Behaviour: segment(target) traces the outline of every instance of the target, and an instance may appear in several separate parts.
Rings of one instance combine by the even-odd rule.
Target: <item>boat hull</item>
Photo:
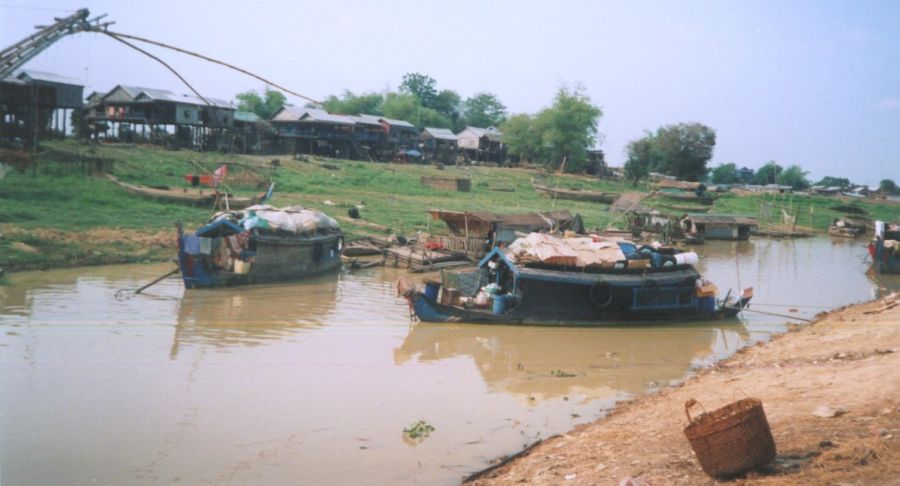
[[[870,243],[868,252],[873,259],[873,266],[876,272],[882,274],[900,274],[900,258],[893,248],[885,247],[883,239]]]
[[[122,182],[112,175],[107,175],[108,178],[128,193],[159,201],[195,205],[211,205],[215,204],[218,209],[243,209],[259,203],[264,198],[265,194],[261,194],[253,197],[238,197],[224,194],[211,189],[195,188],[168,188],[152,187]]]
[[[255,254],[251,259],[249,271],[242,273],[216,268],[208,256],[190,254],[186,252],[183,237],[179,242],[178,261],[185,287],[189,289],[221,287],[303,279],[337,271],[341,268],[341,251],[344,238],[338,233],[333,234],[308,236],[288,236],[260,235],[255,242]]]
[[[595,202],[608,204],[612,204],[617,198],[618,194],[610,194],[593,191],[585,191],[559,188],[557,189],[537,185],[533,185],[534,190],[542,195],[558,199]]]
[[[625,322],[696,321],[711,320],[736,317],[743,307],[749,306],[749,299],[742,300],[739,307],[720,307],[710,312],[685,308],[676,312],[672,310],[660,310],[649,312],[632,312],[621,310],[599,313],[592,316],[581,313],[562,312],[554,313],[533,313],[521,310],[514,311],[504,314],[495,314],[489,310],[479,309],[470,309],[442,304],[418,292],[409,297],[411,307],[418,319],[424,322],[453,322],[489,324],[555,326],[578,326],[582,327],[615,325]]]

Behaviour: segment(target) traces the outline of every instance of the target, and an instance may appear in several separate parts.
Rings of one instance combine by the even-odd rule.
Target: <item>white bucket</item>
[[[699,261],[698,253],[692,252],[685,252],[685,253],[674,254],[675,261],[677,265],[697,265]]]

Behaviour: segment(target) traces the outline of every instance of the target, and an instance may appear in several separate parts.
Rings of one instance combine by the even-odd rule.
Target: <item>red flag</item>
[[[215,170],[213,174],[212,187],[217,188],[221,181],[226,177],[227,173],[227,165],[224,164]]]

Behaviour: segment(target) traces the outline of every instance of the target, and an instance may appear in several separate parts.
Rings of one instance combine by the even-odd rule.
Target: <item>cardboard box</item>
[[[710,283],[697,288],[696,293],[696,297],[715,297],[717,293],[717,288],[715,284]]]

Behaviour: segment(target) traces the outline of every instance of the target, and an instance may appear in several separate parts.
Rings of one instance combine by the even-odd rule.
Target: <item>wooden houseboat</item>
[[[399,287],[417,317],[425,322],[476,322],[549,325],[588,325],[627,320],[701,320],[736,316],[752,299],[752,289],[746,289],[739,298],[717,301],[715,285],[705,282],[693,266],[697,254],[664,254],[648,247],[637,248],[630,242],[595,241],[591,238],[580,238],[564,251],[546,235],[532,234],[507,248],[495,248],[479,262],[477,271],[465,273],[444,272],[441,284],[443,289],[439,300],[436,283],[428,284],[422,293],[402,282]],[[528,255],[521,252],[523,245],[533,249]],[[519,244],[525,238],[531,242]]]
[[[184,234],[182,227],[178,224],[178,264],[186,288],[205,288],[301,279],[340,270],[343,238],[338,222],[318,211],[297,207],[280,209],[266,205],[250,206],[245,211],[227,211],[216,214],[208,223],[191,234]]]
[[[756,218],[744,216],[697,213],[690,213],[681,218],[681,226],[686,236],[699,235],[706,240],[746,240],[759,229]]]

